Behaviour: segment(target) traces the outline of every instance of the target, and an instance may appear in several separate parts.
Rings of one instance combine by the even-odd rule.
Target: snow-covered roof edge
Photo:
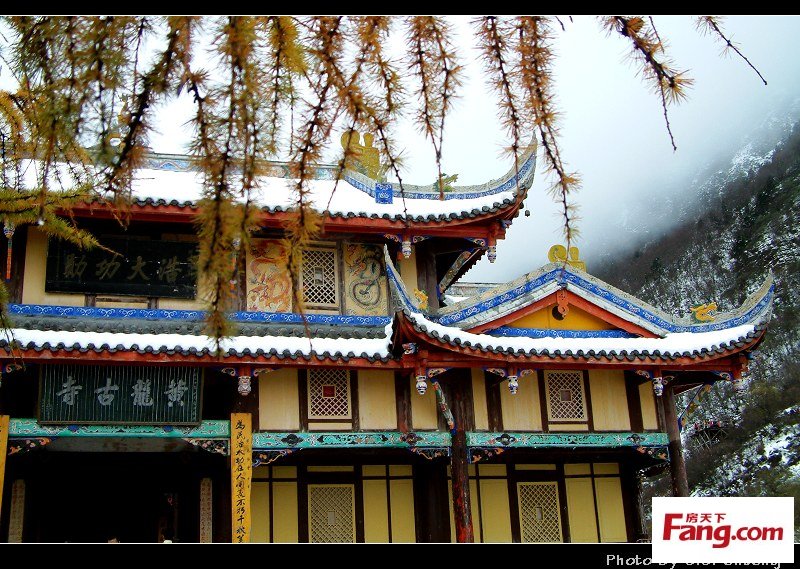
[[[713,322],[695,323],[688,317],[677,318],[577,268],[556,263],[551,263],[506,284],[499,285],[494,289],[443,308],[431,316],[432,321],[466,330],[500,318],[551,294],[560,289],[568,290],[603,309],[660,336],[670,333],[715,331],[745,324],[755,324],[769,320],[774,292],[773,278],[770,274],[760,288],[747,299],[737,310],[717,313]]]
[[[205,335],[183,334],[126,333],[86,331],[36,330],[19,328],[12,328],[6,331],[6,339],[0,340],[0,348],[9,351],[12,347],[25,350],[35,350],[95,352],[135,351],[142,354],[177,353],[184,355],[213,355],[217,353],[213,339]],[[390,358],[390,346],[393,328],[393,320],[384,326],[382,336],[375,338],[316,338],[268,335],[260,336],[234,336],[221,339],[220,350],[223,355],[245,357],[309,358],[313,357],[340,360],[359,358],[386,361]]]

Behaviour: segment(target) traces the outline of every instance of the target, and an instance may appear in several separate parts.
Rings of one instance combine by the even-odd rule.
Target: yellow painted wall
[[[477,464],[478,470],[478,474],[481,476],[506,476],[507,472],[506,464]]]
[[[429,387],[425,395],[420,396],[416,389],[413,375],[410,379],[411,419],[412,425],[414,430],[437,429],[438,425],[437,415],[438,411],[434,390],[429,381]]]
[[[480,495],[483,531],[483,542],[512,542],[508,484],[506,479],[480,479]]]
[[[388,512],[387,497],[386,480],[363,480],[363,487],[364,515],[364,532],[365,542],[385,543],[389,542]]]
[[[300,412],[297,370],[290,368],[283,368],[259,376],[259,426],[261,430],[295,431],[300,429]]]
[[[574,306],[570,306],[567,316],[562,320],[558,320],[552,316],[552,310],[553,306],[551,305],[507,324],[507,326],[513,327],[530,328],[540,328],[570,330],[597,330],[616,329],[616,327],[593,315]]]
[[[351,422],[327,422],[323,423],[308,423],[308,431],[329,431],[352,430],[353,426]]]
[[[619,463],[593,463],[593,470],[595,475],[619,474]]]
[[[537,471],[542,470],[549,471],[556,470],[556,464],[518,464],[514,466],[515,470],[522,471],[526,471],[535,470]]]
[[[535,373],[519,377],[519,388],[516,395],[511,395],[505,381],[500,385],[501,403],[503,426],[505,430],[542,431],[541,408],[537,376]]]
[[[488,410],[486,397],[485,378],[483,370],[479,368],[474,368],[471,370],[472,378],[472,384],[473,402],[475,430],[489,430],[488,415]]]
[[[275,513],[273,533],[275,542],[298,543],[298,509],[297,482],[283,482],[273,481],[273,508]]]
[[[598,370],[589,370],[589,379],[594,429],[598,431],[629,431],[631,427],[626,393],[624,372],[616,370]]]
[[[411,542],[416,542],[414,507],[413,480],[409,479],[390,480],[391,519],[392,525],[392,543]]]
[[[161,309],[178,310],[203,310],[207,307],[205,303],[202,299],[204,294],[199,289],[196,299],[183,299],[163,298],[159,298],[158,303],[158,307]]]
[[[84,306],[86,297],[82,294],[45,293],[45,280],[47,249],[47,237],[38,228],[29,226],[27,230],[27,237],[23,283],[22,303],[29,304],[42,304],[76,306]]]
[[[417,280],[418,275],[416,265],[416,257],[414,249],[408,259],[406,259],[401,256],[399,261],[397,263],[401,278],[409,295],[413,299],[413,294],[414,290],[419,288]]]
[[[251,512],[252,519],[251,542],[258,543],[264,543],[269,542],[269,519],[270,515],[269,500],[269,482],[263,482],[253,481],[251,493]]]
[[[550,432],[565,432],[588,431],[589,429],[588,424],[570,424],[554,423],[550,423],[549,428]]]
[[[591,466],[587,463],[565,463],[564,466],[564,471],[565,475],[591,475]]]
[[[646,430],[658,430],[658,423],[655,396],[654,395],[652,386],[650,382],[646,382],[639,385],[639,394],[642,413],[643,427]]]
[[[390,371],[370,369],[370,370],[358,370],[358,391],[360,428],[366,430],[395,430],[397,426],[395,387],[394,371]]]
[[[620,479],[616,477],[594,478],[600,534],[600,541],[605,542],[627,542],[627,536]]]
[[[565,479],[569,520],[570,536],[571,542],[580,543],[598,543],[598,538],[592,481],[590,477],[584,478],[569,478]]]

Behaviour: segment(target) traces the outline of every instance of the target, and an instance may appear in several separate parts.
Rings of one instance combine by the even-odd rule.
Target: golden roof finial
[[[551,247],[548,252],[548,260],[551,262],[556,262],[565,263],[573,267],[586,272],[586,263],[580,259],[579,251],[578,247],[573,246],[569,248],[569,255],[567,255],[567,249],[564,245],[556,244]]]

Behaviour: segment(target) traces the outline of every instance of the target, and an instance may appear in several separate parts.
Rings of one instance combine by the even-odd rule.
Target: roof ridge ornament
[[[569,247],[569,252],[564,245],[556,244],[551,246],[548,252],[548,260],[554,263],[556,262],[565,264],[585,272],[587,271],[586,262],[580,259],[579,247],[573,246]]]

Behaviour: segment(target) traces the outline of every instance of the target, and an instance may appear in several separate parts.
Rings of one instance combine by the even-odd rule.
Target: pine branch
[[[638,60],[641,66],[641,71],[646,80],[649,80],[659,95],[668,134],[674,151],[678,150],[669,121],[667,108],[669,103],[680,102],[686,95],[684,90],[692,84],[692,80],[685,76],[685,72],[678,72],[672,68],[672,64],[667,59],[659,59],[656,55],[657,51],[665,52],[665,47],[657,34],[654,27],[648,28],[643,18],[637,17],[610,16],[602,18],[609,33],[617,33],[630,40],[633,57]]]
[[[740,50],[736,44],[728,37],[723,32],[720,18],[713,16],[701,16],[697,18],[696,26],[702,33],[712,33],[725,43],[725,50],[732,49],[740,58],[744,60],[747,64],[759,77],[765,86],[767,86],[767,81],[760,72]]]

